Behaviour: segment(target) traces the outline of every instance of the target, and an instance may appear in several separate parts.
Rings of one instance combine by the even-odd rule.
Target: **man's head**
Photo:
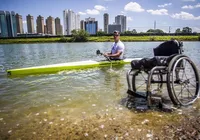
[[[113,34],[113,35],[115,42],[118,42],[120,38],[120,32],[116,30],[115,30]]]

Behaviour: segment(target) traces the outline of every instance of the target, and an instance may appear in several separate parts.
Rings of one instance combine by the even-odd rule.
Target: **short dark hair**
[[[116,30],[112,33],[116,33],[119,34],[121,33],[117,30]]]

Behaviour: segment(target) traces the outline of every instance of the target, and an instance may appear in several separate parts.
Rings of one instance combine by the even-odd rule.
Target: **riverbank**
[[[184,41],[200,41],[200,37],[198,36],[121,36],[121,40],[124,42],[145,41],[166,41],[172,39],[174,39]],[[25,38],[7,39],[0,39],[0,44],[20,44],[37,43],[52,43],[67,42],[71,42],[71,37],[63,37],[61,38],[57,37],[55,38]],[[111,36],[96,36],[98,37],[90,36],[92,37],[88,37],[88,42],[111,42],[113,41],[113,37]]]
[[[176,111],[171,113],[155,111],[150,110],[146,112],[138,112],[134,110],[125,113],[120,107],[118,112],[114,114],[109,114],[109,111],[104,114],[97,114],[93,116],[87,116],[86,112],[83,113],[82,119],[78,120],[74,120],[66,117],[62,118],[57,117],[52,118],[51,114],[48,112],[33,114],[28,114],[28,124],[22,124],[21,125],[19,121],[13,128],[8,127],[7,129],[6,121],[2,120],[0,121],[0,125],[5,126],[0,129],[0,139],[64,139],[72,139],[76,140],[81,139],[86,139],[90,140],[97,139],[117,139],[121,140],[123,139],[127,140],[138,139],[200,139],[200,126],[200,116],[197,114],[195,114],[195,110],[199,107],[193,107],[191,112],[188,114],[183,112],[183,110],[179,109]]]

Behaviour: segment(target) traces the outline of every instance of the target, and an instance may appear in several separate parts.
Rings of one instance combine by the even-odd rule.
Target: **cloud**
[[[100,13],[98,10],[94,9],[90,10],[92,9],[87,9],[86,12],[87,14],[92,15],[99,15]]]
[[[172,5],[172,3],[166,3],[162,5],[158,5],[158,7],[162,7],[161,8]]]
[[[194,7],[190,5],[186,5],[180,8],[184,9],[194,9]]]
[[[95,9],[88,9],[84,11],[86,12],[79,12],[80,15],[88,15],[86,14],[91,15],[99,15],[100,13],[100,11],[106,11],[107,9],[103,6],[99,5],[95,5],[94,8]]]
[[[181,8],[183,9],[191,9],[200,8],[200,3],[198,3],[198,4],[193,6],[191,5],[186,5]]]
[[[82,12],[77,12],[81,15],[86,15],[86,13]]]
[[[156,10],[149,9],[151,10],[147,10],[147,12],[152,14],[153,15],[168,15],[168,10],[164,9]]]
[[[122,14],[126,14],[126,12],[124,11],[119,12]]]
[[[127,17],[127,21],[132,21],[133,19],[131,17]]]
[[[135,2],[129,2],[129,3],[125,5],[124,10],[127,11],[137,12],[141,12],[146,11],[140,6],[141,5]]]
[[[99,5],[95,5],[94,8],[99,11],[106,11],[107,9],[103,6]]]
[[[183,0],[181,1],[188,2],[194,2],[196,0]]]
[[[25,20],[24,19],[23,24],[26,24],[28,22]]]
[[[196,17],[192,14],[185,12],[182,11],[181,13],[177,13],[172,15],[171,17],[175,19],[189,20],[199,20],[200,18],[200,16]]]

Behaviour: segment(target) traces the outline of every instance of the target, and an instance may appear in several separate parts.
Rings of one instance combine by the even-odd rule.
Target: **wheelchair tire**
[[[139,90],[139,92],[144,91],[146,92],[147,90],[148,74],[148,73],[143,71],[137,70],[139,71],[136,71],[132,78],[132,87],[134,92],[138,92]],[[151,92],[154,91],[154,90],[158,92],[159,91],[161,91],[163,83],[162,84],[163,78],[162,74],[158,74],[160,75],[152,75],[152,80],[158,81],[162,81],[159,83],[152,83],[151,86]]]
[[[174,105],[179,105],[186,106],[191,104],[198,98],[199,94],[199,76],[198,71],[196,67],[192,61],[191,62],[190,58],[184,55],[176,55],[171,61],[168,68],[167,79],[167,87],[169,95],[170,98]]]

